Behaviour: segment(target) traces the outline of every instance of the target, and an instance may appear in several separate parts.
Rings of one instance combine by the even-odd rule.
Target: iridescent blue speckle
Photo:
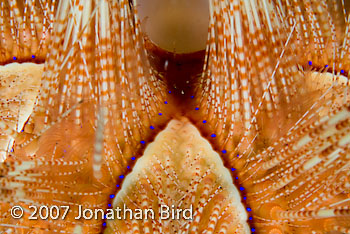
[[[211,137],[216,137],[216,135],[214,134],[212,134]]]
[[[35,57],[35,55],[32,55],[33,60]]]
[[[150,126],[150,129],[153,129],[151,130],[156,129],[152,126]]]
[[[225,154],[228,152],[226,150],[222,150],[222,153]]]
[[[111,194],[110,197],[112,199],[116,196],[113,194]]]
[[[237,170],[235,168],[231,168],[232,172],[233,171]]]
[[[163,113],[159,113],[160,117],[162,114]]]
[[[203,123],[206,123],[208,121],[204,120],[203,119]]]
[[[249,213],[252,209],[248,207],[247,210]]]
[[[245,190],[244,187],[242,187],[238,188],[242,191]]]
[[[145,141],[143,140],[139,142],[142,144],[145,144]]]
[[[195,110],[199,110],[198,106],[197,108],[196,106]]]
[[[132,160],[135,160],[135,157],[131,157]]]
[[[312,63],[310,60],[308,63],[311,67]]]
[[[120,175],[119,178],[122,179],[124,178],[124,175]]]

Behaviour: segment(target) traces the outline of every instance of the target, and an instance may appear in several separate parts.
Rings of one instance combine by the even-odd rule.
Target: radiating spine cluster
[[[145,144],[152,136],[152,130],[161,126],[168,120],[167,116],[164,84],[153,76],[143,44],[143,40],[136,8],[130,6],[128,1],[92,1],[59,1],[57,8],[56,19],[47,43],[51,45],[44,68],[39,94],[33,111],[23,132],[18,133],[4,125],[4,129],[9,129],[15,138],[15,145],[12,151],[7,153],[7,162],[1,165],[1,193],[7,202],[1,204],[2,215],[0,223],[5,227],[17,226],[17,229],[28,229],[38,226],[37,231],[49,231],[72,232],[76,226],[81,226],[83,232],[96,232],[101,226],[101,219],[93,220],[74,220],[80,203],[92,208],[102,208],[106,206],[109,194],[116,190],[116,184],[120,182],[135,157],[139,155]],[[28,220],[28,207],[31,203],[37,206],[44,205],[70,205],[72,210],[64,221],[52,222]],[[9,209],[14,203],[27,207],[26,216],[20,220],[10,219]],[[7,10],[7,14],[16,14],[21,8],[15,4],[12,10]],[[41,160],[48,162],[40,165]],[[9,51],[13,56],[15,51]],[[51,12],[45,11],[45,15]]]
[[[273,233],[303,233],[329,231],[349,232],[349,153],[350,137],[348,81],[342,81],[347,79],[349,55],[346,51],[349,45],[348,19],[346,15],[349,7],[342,2],[288,1],[272,1],[210,1],[210,19],[209,34],[204,67],[197,94],[200,98],[196,104],[201,110],[199,126],[212,134],[214,145],[223,152],[223,157],[236,173],[239,183],[244,189],[248,204],[252,209],[254,225],[260,232]],[[322,72],[333,72],[332,81],[324,82],[324,86],[306,90],[304,86],[310,78],[310,69]],[[341,17],[331,12],[338,8],[345,16]],[[316,79],[330,79],[328,75],[318,75]]]

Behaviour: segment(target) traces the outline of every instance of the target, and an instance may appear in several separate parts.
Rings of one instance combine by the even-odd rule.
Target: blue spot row
[[[139,142],[142,144],[146,144],[146,141],[142,140]],[[119,177],[120,179],[124,179],[125,177],[124,175],[120,175]],[[116,196],[113,194],[111,194],[110,197],[112,199]],[[152,130],[156,129],[155,128],[155,127],[151,125],[150,128]],[[131,157],[132,162],[133,161],[137,159],[135,157]],[[118,188],[121,186],[118,184],[115,186]],[[162,113],[158,113],[158,115],[162,116],[163,115]],[[127,169],[131,169],[131,168],[128,164]],[[168,104],[168,102],[166,101],[163,103]],[[32,54],[32,58],[35,58],[34,54],[33,56]],[[103,225],[105,226],[106,224],[104,221]],[[18,58],[14,57],[14,61],[15,60]],[[111,207],[111,204],[108,204],[109,207]],[[171,93],[171,91],[168,92]],[[66,152],[66,150],[63,151]]]

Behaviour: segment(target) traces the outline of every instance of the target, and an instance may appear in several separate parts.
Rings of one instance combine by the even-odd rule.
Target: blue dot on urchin
[[[113,194],[111,194],[110,197],[112,199],[116,196]]]
[[[131,157],[131,160],[135,160],[136,158],[135,157]]]
[[[211,137],[214,137],[212,138],[216,137],[216,134],[212,134]]]
[[[308,63],[310,67],[312,65],[312,61],[310,61]]]
[[[154,130],[155,129],[154,126],[150,126],[150,129]]]
[[[36,56],[34,55],[31,56],[34,60]]]
[[[124,178],[124,175],[120,175],[119,178],[122,179]]]

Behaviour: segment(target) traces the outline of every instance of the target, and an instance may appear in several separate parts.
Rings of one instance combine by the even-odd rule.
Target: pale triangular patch
[[[107,217],[107,228],[104,233],[230,233],[250,233],[247,221],[247,215],[241,201],[240,195],[233,183],[229,170],[225,168],[220,157],[212,148],[208,141],[203,138],[195,127],[187,119],[181,120],[172,120],[165,129],[156,138],[154,142],[147,146],[144,154],[137,162],[132,171],[126,178],[121,189],[113,201],[114,214]]]

